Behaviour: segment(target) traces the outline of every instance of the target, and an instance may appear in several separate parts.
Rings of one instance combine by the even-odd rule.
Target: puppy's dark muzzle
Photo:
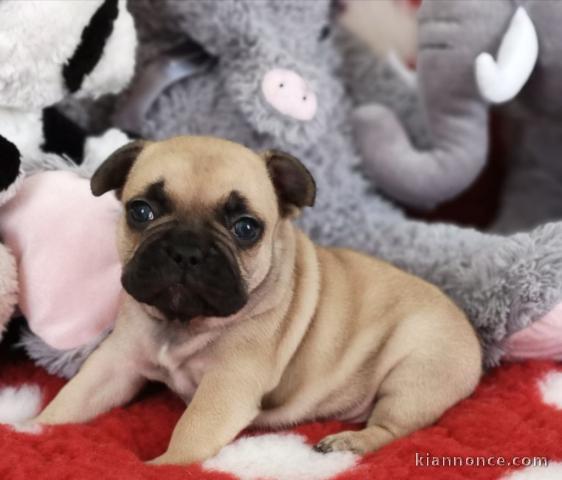
[[[240,310],[247,303],[247,292],[234,255],[221,240],[205,233],[199,233],[179,227],[174,227],[150,236],[142,243],[131,260],[125,265],[122,277],[123,286],[128,293],[138,301],[155,307],[170,319],[188,320],[200,316],[229,316]]]

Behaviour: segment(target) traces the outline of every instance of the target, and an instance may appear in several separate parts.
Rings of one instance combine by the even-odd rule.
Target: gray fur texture
[[[315,176],[318,187],[317,205],[301,218],[300,225],[318,242],[355,248],[377,255],[439,285],[466,311],[477,330],[484,348],[486,366],[497,364],[502,353],[501,342],[507,336],[542,316],[562,299],[562,224],[554,223],[524,234],[504,237],[444,224],[429,224],[408,219],[398,207],[381,196],[361,172],[361,161],[352,138],[351,117],[355,106],[352,99],[373,100],[372,81],[361,81],[348,70],[340,49],[331,38],[320,40],[321,29],[330,22],[330,1],[272,0],[200,0],[196,1],[138,0],[130,5],[140,31],[141,46],[137,82],[151,58],[184,41],[188,34],[218,60],[212,69],[177,82],[160,95],[144,120],[143,136],[157,139],[179,134],[212,134],[241,142],[255,149],[278,148],[290,152],[303,160]],[[260,88],[263,73],[272,68],[293,69],[305,78],[318,97],[318,114],[308,122],[294,120],[274,110],[265,100]],[[117,103],[117,109],[128,108],[126,93]]]
[[[49,373],[61,376],[67,378],[73,377],[78,371],[89,355],[96,349],[99,344],[111,331],[107,331],[103,332],[90,342],[78,348],[66,350],[59,350],[50,346],[37,336],[27,329],[22,334],[19,344],[30,357],[39,365],[46,369]]]

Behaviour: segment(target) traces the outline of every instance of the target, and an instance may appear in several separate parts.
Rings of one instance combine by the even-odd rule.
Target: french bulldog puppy
[[[187,402],[187,408],[174,430],[167,451],[152,462],[158,464],[185,464],[210,458],[248,426],[278,427],[308,420],[327,418],[366,422],[365,429],[329,435],[314,447],[320,451],[350,450],[359,453],[372,451],[436,421],[444,411],[473,392],[481,374],[481,350],[474,331],[461,311],[437,288],[382,261],[349,250],[316,246],[290,222],[303,207],[314,205],[316,183],[300,161],[278,150],[258,154],[230,141],[205,137],[179,137],[159,142],[136,141],[116,151],[94,174],[90,184],[96,196],[115,189],[125,208],[118,230],[118,247],[123,264],[122,284],[127,293],[115,328],[74,377],[35,420],[42,424],[81,423],[131,400],[148,379],[164,382]]]

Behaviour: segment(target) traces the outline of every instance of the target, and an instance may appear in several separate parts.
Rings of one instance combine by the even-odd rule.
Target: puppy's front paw
[[[144,462],[148,465],[165,465],[170,463],[168,462],[167,462],[164,454],[163,454],[151,460]]]
[[[361,455],[367,452],[369,449],[361,435],[360,432],[346,431],[340,433],[328,436],[323,439],[313,447],[314,450],[321,453],[326,453],[338,451],[349,451]]]
[[[179,458],[176,454],[176,457],[168,452],[166,452],[161,455],[151,460],[146,462],[146,464],[151,465],[179,465],[189,463],[183,459]]]

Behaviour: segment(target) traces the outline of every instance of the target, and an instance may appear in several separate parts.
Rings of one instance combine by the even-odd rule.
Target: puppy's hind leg
[[[471,393],[479,378],[479,367],[475,368],[473,372],[451,371],[450,365],[444,359],[429,361],[422,356],[414,354],[401,362],[391,370],[381,384],[373,411],[365,429],[356,432],[346,431],[326,437],[315,446],[315,450],[325,453],[333,451],[346,450],[361,454],[376,450],[395,440],[433,423],[450,407]]]

